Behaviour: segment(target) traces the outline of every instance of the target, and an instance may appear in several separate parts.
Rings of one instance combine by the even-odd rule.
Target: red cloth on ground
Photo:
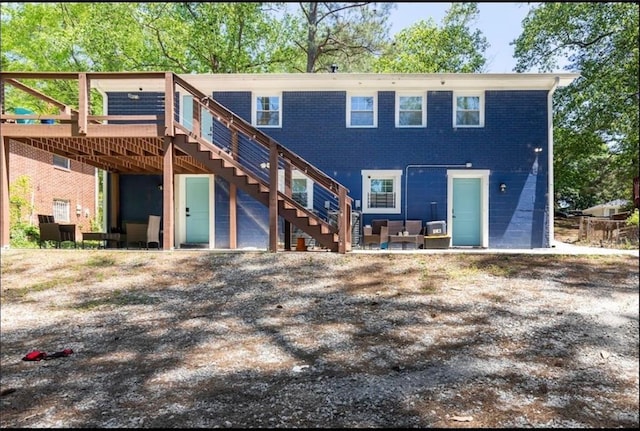
[[[42,359],[46,358],[47,354],[44,352],[37,350],[33,350],[35,351],[30,352],[22,358],[22,360],[27,361],[39,361]]]

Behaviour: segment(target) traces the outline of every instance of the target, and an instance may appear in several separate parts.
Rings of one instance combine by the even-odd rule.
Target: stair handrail
[[[261,145],[266,149],[270,149],[271,145],[275,144],[279,155],[284,158],[290,161],[292,165],[299,169],[317,183],[337,196],[342,188],[348,193],[349,189],[331,178],[316,167],[255,127],[248,122],[231,111],[177,75],[174,74],[174,82],[189,92],[200,105],[208,109],[213,114],[217,116],[218,121],[223,121],[228,128],[238,131],[246,136],[250,136],[253,140]]]

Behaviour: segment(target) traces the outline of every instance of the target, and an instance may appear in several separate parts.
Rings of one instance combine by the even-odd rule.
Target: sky
[[[484,54],[487,59],[486,68],[488,73],[512,73],[516,63],[513,57],[514,47],[508,44],[519,36],[522,30],[521,23],[530,8],[530,4],[526,2],[513,3],[479,2],[479,18],[476,24],[478,29],[482,32],[490,45]],[[439,27],[442,23],[442,19],[452,3],[443,2],[419,3],[397,2],[397,8],[391,12],[390,22],[392,23],[391,36],[403,29],[408,27],[421,20],[427,20],[430,16]]]

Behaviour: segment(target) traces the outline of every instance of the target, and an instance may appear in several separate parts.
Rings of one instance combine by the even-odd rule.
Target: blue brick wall
[[[163,193],[157,186],[162,183],[162,175],[138,175],[128,174],[126,175],[121,175],[119,184],[120,188],[119,206],[120,208],[120,219],[116,221],[109,221],[109,227],[124,227],[123,222],[142,222],[147,223],[149,215],[163,215]]]
[[[449,91],[428,91],[427,96],[427,128],[395,128],[395,93],[391,91],[378,91],[378,126],[374,128],[346,128],[346,91],[304,91],[282,92],[282,128],[263,128],[264,132],[334,178],[348,188],[353,199],[362,200],[362,169],[402,169],[402,214],[394,215],[367,214],[363,216],[363,225],[375,218],[445,220],[447,215],[447,169],[443,167],[424,167],[420,165],[462,165],[470,161],[475,169],[490,169],[489,188],[489,247],[504,248],[549,247],[548,231],[545,222],[548,212],[547,185],[547,91],[485,91],[485,123],[483,128],[453,128],[453,94]],[[268,241],[268,210],[240,192],[239,203],[239,232],[238,245],[265,248]],[[224,180],[216,179],[216,247],[225,248],[228,244],[228,185]],[[215,92],[213,97],[239,116],[251,121],[251,92]],[[122,110],[131,109],[122,97],[114,107]],[[507,184],[507,193],[499,193],[498,186],[502,182]],[[537,147],[544,148],[538,156],[533,150]],[[149,107],[144,113],[152,112],[154,108]]]
[[[151,115],[164,113],[164,93],[160,92],[108,92],[108,111],[110,115]],[[130,124],[141,123],[138,121],[110,121],[114,124],[121,124],[123,123]],[[162,117],[157,123],[162,125],[165,121]],[[137,99],[131,98],[132,97],[137,97]],[[148,121],[143,122],[148,123]]]

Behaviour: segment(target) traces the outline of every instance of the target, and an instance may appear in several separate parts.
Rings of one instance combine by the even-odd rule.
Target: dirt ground
[[[407,254],[379,253],[342,255],[316,252],[242,253],[87,250],[48,250],[3,250],[1,266],[1,428],[269,428],[370,427],[467,428],[497,427],[596,428],[638,428],[638,308],[638,258],[630,255]],[[29,351],[40,350],[50,353],[72,348],[71,356],[31,362],[21,360]]]

